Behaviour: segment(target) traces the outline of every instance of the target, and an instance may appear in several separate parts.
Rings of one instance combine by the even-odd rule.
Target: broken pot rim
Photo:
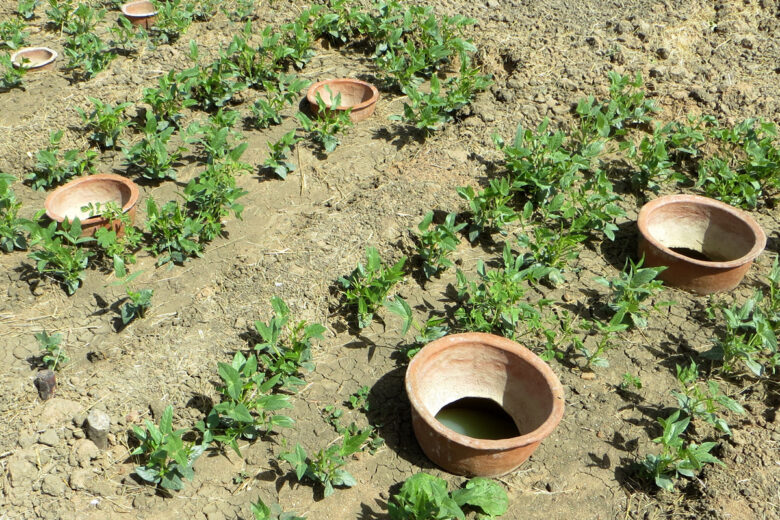
[[[58,56],[57,51],[47,47],[40,46],[36,47],[25,47],[19,49],[11,55],[11,61],[14,66],[28,69],[36,69],[44,67],[50,64],[56,60]],[[51,55],[45,61],[35,65],[29,64],[24,64],[17,59],[23,54],[36,51],[44,51],[49,53]]]
[[[60,223],[64,221],[65,217],[56,213],[50,208],[53,201],[64,192],[71,190],[86,182],[105,180],[116,181],[128,187],[130,191],[130,196],[122,208],[122,213],[126,213],[132,209],[137,203],[139,196],[139,190],[137,185],[131,180],[120,175],[108,173],[90,175],[77,178],[57,188],[46,197],[44,204],[46,215],[51,219]],[[94,216],[80,221],[81,226],[95,224],[107,220],[101,216]]]
[[[337,107],[330,106],[329,108],[335,110],[345,110],[350,109],[356,111],[364,108],[376,103],[379,98],[379,90],[372,84],[362,80],[351,78],[337,78],[335,79],[329,79],[316,82],[310,86],[307,92],[307,99],[312,106],[317,106],[316,93],[322,87],[327,85],[342,84],[358,84],[369,88],[372,94],[371,98],[356,105],[341,105]]]
[[[413,409],[427,425],[439,434],[459,444],[472,449],[487,451],[504,451],[539,443],[551,434],[562,419],[565,407],[563,388],[558,378],[549,365],[527,348],[510,339],[492,334],[475,332],[446,335],[426,345],[414,357],[407,368],[405,383],[406,391]],[[521,358],[539,372],[548,384],[553,400],[551,413],[539,427],[526,434],[510,438],[494,440],[474,438],[457,432],[443,425],[417,399],[417,388],[410,380],[409,374],[415,371],[424,358],[428,358],[439,352],[461,344],[474,344],[474,343],[506,351]]]
[[[644,239],[648,241],[651,245],[677,260],[704,267],[719,269],[730,269],[742,266],[754,260],[764,250],[766,243],[766,234],[753,217],[744,211],[718,200],[698,195],[682,194],[660,196],[641,207],[637,221],[639,232]],[[750,251],[741,257],[733,260],[725,261],[705,261],[686,256],[674,251],[657,240],[648,230],[648,221],[652,213],[661,207],[680,203],[686,203],[704,207],[716,208],[726,212],[734,218],[746,224],[753,231],[754,244]]]
[[[150,0],[133,0],[133,1],[124,3],[119,7],[123,15],[130,18],[147,18],[155,16],[159,13]],[[131,13],[127,12],[127,7],[142,3],[147,3],[151,5],[154,10],[149,13]]]

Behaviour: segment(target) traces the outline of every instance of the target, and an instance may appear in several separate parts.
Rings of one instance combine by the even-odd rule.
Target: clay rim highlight
[[[147,0],[138,0],[136,1],[130,2],[123,4],[120,8],[123,15],[129,18],[141,19],[148,18],[158,15],[158,11],[154,8],[154,4]],[[138,5],[149,5],[152,11],[146,12],[130,12],[127,10],[131,7]]]
[[[699,266],[711,268],[728,269],[739,267],[754,260],[764,249],[766,245],[766,235],[757,222],[748,213],[720,201],[697,195],[670,195],[657,198],[647,203],[641,208],[637,221],[639,234],[654,247],[677,260]],[[696,206],[702,206],[714,208],[724,211],[736,219],[747,225],[753,233],[754,245],[745,255],[736,259],[727,261],[706,261],[697,259],[678,253],[661,243],[649,232],[648,221],[652,213],[663,206],[681,203]]]

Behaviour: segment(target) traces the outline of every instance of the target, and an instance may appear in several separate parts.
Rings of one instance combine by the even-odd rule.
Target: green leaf
[[[452,492],[452,498],[459,506],[468,505],[480,508],[486,514],[492,516],[499,516],[505,514],[508,508],[508,498],[505,490],[497,483],[493,480],[481,477],[475,477],[466,483],[465,489],[456,490]]]

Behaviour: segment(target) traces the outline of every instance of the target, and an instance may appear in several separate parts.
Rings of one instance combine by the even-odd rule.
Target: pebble
[[[48,429],[40,435],[37,443],[54,447],[58,444],[60,440],[56,430],[54,429]]]
[[[41,486],[41,491],[45,494],[61,498],[67,487],[65,482],[59,475],[47,475],[43,480]]]

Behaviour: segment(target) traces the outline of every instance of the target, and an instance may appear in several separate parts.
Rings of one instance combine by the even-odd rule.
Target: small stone
[[[88,467],[91,461],[99,457],[100,451],[96,445],[90,440],[86,439],[82,439],[75,442],[74,444],[72,452],[76,462],[82,467]]]
[[[45,401],[51,398],[54,394],[56,390],[56,374],[51,370],[45,370],[38,373],[34,381],[34,384],[38,391],[40,398]]]
[[[158,422],[166,407],[162,401],[158,400],[151,400],[148,404],[150,410],[154,419]]]
[[[694,86],[689,89],[689,94],[691,98],[698,102],[705,103],[709,103],[713,101],[713,97],[701,86]]]
[[[103,450],[107,448],[108,444],[107,436],[110,429],[110,417],[104,412],[93,408],[88,415],[86,420],[87,428],[86,432],[88,437],[99,449]]]
[[[754,47],[754,43],[752,39],[749,37],[744,37],[741,42],[741,46],[746,49],[751,49]]]
[[[670,55],[670,52],[668,48],[663,47],[659,47],[656,51],[656,55],[661,59],[668,59]]]
[[[7,465],[7,469],[10,481],[13,486],[17,487],[26,482],[30,482],[35,478],[37,471],[35,464],[25,458],[25,452],[17,452],[8,459]]]
[[[591,372],[584,372],[586,373],[582,373],[580,377],[584,380],[595,380],[596,376],[595,373]]]
[[[86,469],[76,469],[70,474],[69,479],[69,487],[75,491],[80,491],[86,489],[89,481],[92,475],[92,470]]]
[[[742,433],[738,431],[732,431],[731,440],[732,444],[736,446],[740,446],[745,444],[745,442],[746,442]]]
[[[55,429],[48,429],[39,436],[38,441],[39,444],[47,445],[53,447],[59,444],[60,439]]]
[[[61,498],[67,486],[64,480],[59,475],[47,475],[43,480],[41,486],[41,491],[45,494],[52,496]]]

